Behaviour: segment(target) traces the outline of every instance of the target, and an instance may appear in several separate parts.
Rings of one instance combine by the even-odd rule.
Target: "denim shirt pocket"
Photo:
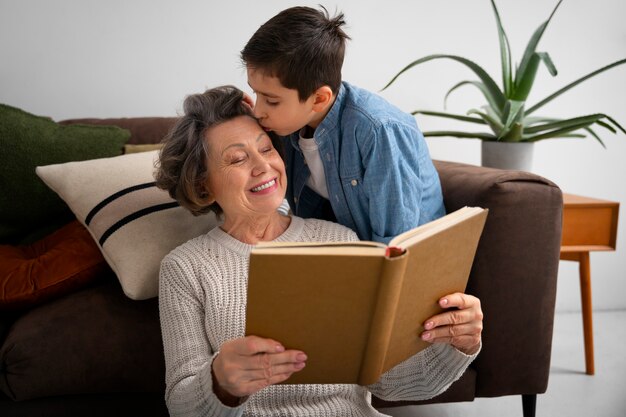
[[[368,216],[369,210],[369,199],[365,192],[363,185],[363,171],[358,167],[352,167],[352,168],[341,170],[340,175],[341,189],[342,187],[346,200],[348,209],[357,229],[357,233],[361,235],[366,232],[363,228],[364,224],[369,224],[369,220],[363,216]]]

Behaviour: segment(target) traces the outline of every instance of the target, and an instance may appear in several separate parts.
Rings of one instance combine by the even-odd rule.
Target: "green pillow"
[[[25,236],[36,232],[40,228],[71,219],[72,213],[62,199],[42,182],[34,171],[37,166],[117,156],[121,154],[124,145],[130,137],[129,131],[114,126],[60,125],[48,118],[34,115],[9,105],[0,104],[0,243],[11,243],[22,242]]]

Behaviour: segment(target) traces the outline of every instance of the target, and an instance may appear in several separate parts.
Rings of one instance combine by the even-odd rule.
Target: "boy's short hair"
[[[327,84],[336,95],[341,83],[341,70],[344,58],[346,40],[351,38],[340,28],[345,25],[343,12],[331,18],[326,9],[321,5],[322,11],[307,7],[292,7],[281,12],[269,20],[256,31],[241,52],[241,59],[247,67],[260,70],[271,76],[276,76],[284,87],[298,91],[300,101],[304,101],[320,87]]]

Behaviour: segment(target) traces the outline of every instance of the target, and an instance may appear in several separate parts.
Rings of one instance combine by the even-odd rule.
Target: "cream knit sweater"
[[[362,416],[383,416],[370,405],[371,393],[388,400],[417,400],[430,398],[446,390],[449,385],[461,376],[475,356],[468,356],[447,345],[433,345],[387,372],[378,383],[369,386],[347,385],[276,385],[268,387],[249,397],[237,407],[229,407],[221,403],[212,390],[211,363],[223,342],[244,336],[247,278],[249,254],[252,246],[238,241],[217,227],[207,234],[191,240],[174,250],[162,261],[160,275],[159,306],[166,365],[166,402],[172,416]],[[340,225],[320,220],[293,217],[290,226],[277,241],[352,241],[358,239],[352,231]]]

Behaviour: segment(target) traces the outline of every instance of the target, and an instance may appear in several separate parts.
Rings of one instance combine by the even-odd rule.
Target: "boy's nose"
[[[253,109],[253,113],[256,118],[258,119],[262,119],[265,117],[265,113],[262,108],[257,102],[254,107]]]

